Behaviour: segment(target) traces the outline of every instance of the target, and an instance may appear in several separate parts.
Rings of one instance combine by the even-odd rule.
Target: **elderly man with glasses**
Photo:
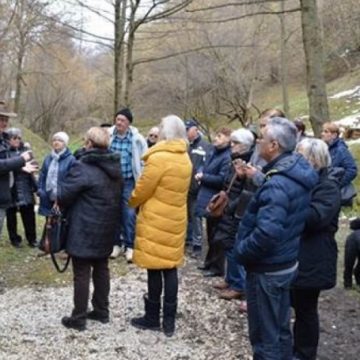
[[[311,191],[318,181],[318,176],[307,161],[299,154],[294,154],[297,137],[297,130],[294,124],[284,118],[275,117],[269,120],[264,128],[258,141],[259,147],[259,154],[267,163],[263,170],[265,174],[265,181],[254,195],[239,226],[235,250],[239,263],[244,265],[247,273],[246,280],[246,289],[249,331],[249,335],[255,359],[292,359],[292,337],[290,329],[290,286],[296,274],[298,265],[297,259],[300,240],[310,202]]]

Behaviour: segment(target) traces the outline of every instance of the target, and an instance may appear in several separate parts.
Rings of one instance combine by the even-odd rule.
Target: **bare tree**
[[[307,91],[309,103],[310,119],[316,137],[320,135],[322,125],[324,122],[329,120],[329,112],[326,88],[326,84],[324,74],[324,66],[323,49],[321,33],[317,9],[317,4],[316,0],[300,0],[302,12],[301,13],[303,36],[303,40],[306,62],[306,69]]]

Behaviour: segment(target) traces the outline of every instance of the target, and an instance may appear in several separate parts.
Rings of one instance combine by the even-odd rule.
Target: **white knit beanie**
[[[53,135],[52,140],[56,140],[55,139],[62,141],[67,147],[69,140],[69,136],[64,132],[58,132]]]

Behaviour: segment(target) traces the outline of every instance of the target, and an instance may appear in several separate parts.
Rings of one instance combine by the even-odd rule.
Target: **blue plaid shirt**
[[[120,135],[115,128],[114,132],[114,136],[113,140],[110,145],[110,150],[116,153],[120,153],[120,162],[122,175],[124,179],[128,179],[133,178],[132,163],[132,134],[130,130],[127,131],[124,136]]]

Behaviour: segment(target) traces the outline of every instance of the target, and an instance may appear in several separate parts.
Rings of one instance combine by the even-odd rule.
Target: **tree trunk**
[[[317,5],[316,0],[300,0],[301,6],[301,14],[303,37],[303,41],[306,63],[306,69],[307,91],[309,103],[310,122],[311,122],[315,135],[319,137],[323,122],[329,121],[329,113],[325,79],[324,72],[323,47],[317,10]]]
[[[124,60],[124,45],[126,18],[126,12],[127,0],[115,0],[114,6],[115,8],[114,36],[114,114],[117,111],[122,101],[123,80]]]
[[[21,94],[22,86],[22,81],[23,61],[24,59],[25,47],[23,46],[22,45],[18,52],[17,57],[17,64],[16,77],[15,90],[14,109],[15,113],[19,113],[20,109]]]
[[[124,95],[124,100],[125,106],[130,107],[131,105],[131,93],[133,81],[133,73],[134,69],[133,60],[133,51],[135,39],[135,12],[132,12],[130,19],[128,40],[127,43],[126,66],[125,82]]]
[[[285,13],[281,14],[280,15],[281,38],[280,52],[281,50],[281,79],[282,93],[283,105],[283,109],[287,117],[290,118],[290,109],[288,95],[288,70],[286,42],[287,42],[286,37]],[[285,11],[285,2],[281,2],[281,11]]]

